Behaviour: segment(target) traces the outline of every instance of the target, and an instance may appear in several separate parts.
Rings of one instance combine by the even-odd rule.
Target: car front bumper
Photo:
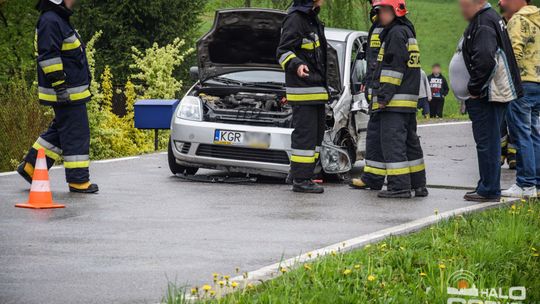
[[[264,127],[200,121],[192,121],[175,117],[172,122],[171,135],[173,153],[178,164],[186,166],[229,170],[227,171],[281,176],[288,173],[290,166],[291,136],[293,129],[273,127]],[[233,146],[214,144],[214,134],[217,129],[222,130],[263,133],[270,133],[270,146],[266,149],[257,149],[245,146]]]

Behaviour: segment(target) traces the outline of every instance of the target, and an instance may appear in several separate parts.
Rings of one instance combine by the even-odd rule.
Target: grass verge
[[[475,214],[457,217],[408,236],[392,237],[380,243],[347,253],[335,253],[309,264],[304,264],[293,270],[283,269],[284,275],[256,286],[235,286],[238,291],[222,298],[215,298],[222,292],[218,282],[233,287],[226,277],[217,278],[217,287],[196,288],[201,296],[197,303],[430,303],[448,303],[447,287],[470,286],[475,285],[480,291],[479,297],[460,297],[468,300],[481,299],[475,303],[539,303],[540,294],[540,204],[522,201],[510,207],[504,207]],[[526,287],[526,299],[519,301],[496,298],[495,294],[508,297],[510,287]],[[183,290],[171,288],[164,302],[169,304],[184,303]],[[484,290],[491,298],[482,296]],[[521,295],[519,291],[514,291],[515,296]]]

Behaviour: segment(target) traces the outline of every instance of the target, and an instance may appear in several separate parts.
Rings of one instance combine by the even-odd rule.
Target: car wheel
[[[170,170],[174,175],[179,174],[195,175],[198,172],[199,168],[193,167],[188,167],[182,166],[176,163],[176,161],[172,148],[172,142],[173,141],[169,140],[168,149],[168,162]]]

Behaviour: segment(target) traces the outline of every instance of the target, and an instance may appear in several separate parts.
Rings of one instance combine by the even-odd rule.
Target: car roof
[[[356,32],[356,33],[360,33],[363,35],[367,36],[367,32],[351,30],[346,29],[332,28],[325,28],[325,33],[327,40],[336,41],[346,42],[349,35]]]

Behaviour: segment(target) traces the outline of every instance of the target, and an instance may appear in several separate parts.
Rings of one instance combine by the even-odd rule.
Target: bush
[[[37,99],[37,90],[35,85],[28,86],[24,75],[20,75],[12,78],[7,84],[0,85],[0,171],[11,171],[23,157],[28,149],[45,129],[51,121],[53,116],[52,109],[40,106]]]

